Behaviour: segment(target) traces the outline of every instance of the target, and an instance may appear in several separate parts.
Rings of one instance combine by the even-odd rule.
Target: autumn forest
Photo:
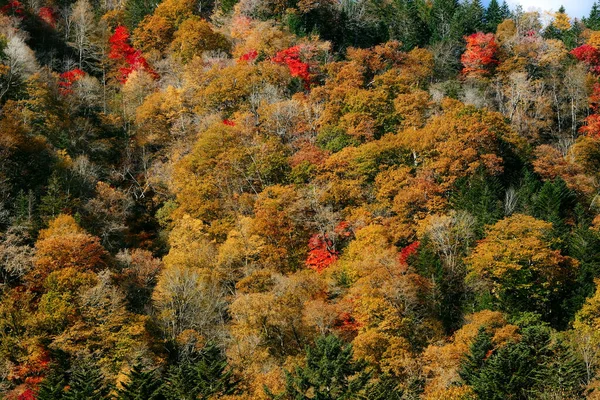
[[[0,0],[0,399],[13,400],[253,400],[411,400],[600,399],[600,4],[595,4],[583,19],[571,17],[568,8],[536,13],[493,0],[487,5],[473,0]]]

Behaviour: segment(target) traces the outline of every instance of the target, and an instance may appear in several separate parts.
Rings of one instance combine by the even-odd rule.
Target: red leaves
[[[11,15],[23,18],[25,17],[25,11],[23,7],[22,3],[17,0],[13,0],[1,8],[0,7],[0,12],[6,15]]]
[[[18,396],[18,400],[36,400],[36,398],[34,392],[30,389],[28,389],[26,390]]]
[[[600,53],[596,47],[587,44],[585,44],[572,50],[571,54],[580,61],[588,64],[590,71],[596,74],[600,74]]]
[[[416,241],[403,248],[398,255],[398,259],[401,264],[403,265],[407,265],[410,257],[417,254],[420,245],[420,241]]]
[[[581,127],[579,131],[584,134],[591,137],[600,138],[600,117],[597,113],[600,107],[600,83],[594,83],[593,91],[589,99],[590,107],[593,110],[594,114],[589,115],[585,120],[585,125]],[[578,60],[587,64],[590,71],[591,72],[596,75],[600,75],[600,52],[596,47],[586,44],[583,45],[572,50],[571,54],[578,59]]]
[[[346,312],[342,312],[338,317],[335,322],[335,326],[342,331],[357,331],[362,325],[360,322],[356,321],[350,313]]]
[[[465,38],[467,45],[466,50],[461,57],[461,61],[464,67],[462,73],[468,76],[484,76],[488,74],[494,66],[498,64],[498,60],[496,58],[498,47],[494,34],[486,34],[479,32],[466,37]]]
[[[118,26],[109,40],[110,46],[109,58],[115,60],[122,65],[119,69],[121,75],[119,79],[120,83],[126,83],[128,76],[134,71],[143,69],[155,78],[158,78],[158,74],[151,68],[142,54],[141,51],[134,49],[129,43],[130,34],[125,26]]]
[[[308,246],[309,246],[309,253],[306,262],[307,267],[320,273],[328,267],[338,259],[338,252],[333,247],[332,241],[326,235],[316,234],[310,238]]]
[[[300,46],[294,46],[279,52],[271,59],[275,63],[287,65],[292,76],[300,78],[304,83],[305,89],[310,89],[310,81],[309,64],[301,61],[300,52]]]
[[[580,128],[579,130],[581,133],[594,138],[600,138],[600,115],[596,114],[593,114],[588,116],[585,120],[585,125]]]
[[[72,90],[71,88],[73,84],[80,79],[85,76],[85,72],[81,70],[76,68],[69,71],[65,72],[60,75],[60,79],[58,84],[60,93],[63,95],[71,94]]]
[[[231,120],[227,119],[225,119],[222,121],[224,125],[231,126],[235,126],[235,122]]]
[[[238,61],[251,62],[255,60],[258,56],[258,52],[255,50],[250,50],[250,51],[244,54],[240,57],[239,57]]]
[[[38,12],[38,14],[39,18],[45,22],[50,26],[53,28],[56,28],[56,16],[54,11],[53,8],[49,7],[41,7]]]

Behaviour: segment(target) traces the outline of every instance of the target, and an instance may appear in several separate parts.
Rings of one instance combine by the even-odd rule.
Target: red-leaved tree
[[[9,1],[8,4],[7,4],[0,8],[0,12],[6,15],[17,16],[15,17],[24,18],[25,16],[25,11],[23,7],[22,3],[17,0],[12,0],[14,1]]]
[[[126,27],[122,26],[118,26],[115,30],[114,34],[109,38],[110,47],[109,58],[116,61],[119,66],[120,77],[118,78],[121,83],[125,83],[132,72],[138,70],[144,70],[156,79],[158,75],[149,65],[141,52],[132,47],[129,43],[130,35]]]
[[[249,62],[253,62],[258,56],[258,52],[255,50],[250,50],[250,51],[246,53],[239,57],[238,61]]]
[[[292,76],[300,78],[304,83],[305,89],[309,90],[311,81],[310,76],[310,69],[309,64],[301,60],[301,50],[299,46],[294,46],[279,52],[272,58],[273,62],[287,66]]]
[[[309,241],[309,251],[306,263],[307,267],[320,273],[337,260],[339,253],[334,248],[332,241],[326,235],[320,234],[314,234]]]
[[[398,255],[398,259],[401,264],[403,265],[407,265],[410,258],[415,255],[417,254],[420,245],[420,241],[415,241],[402,249]]]
[[[40,19],[53,28],[56,28],[56,24],[57,20],[56,18],[56,14],[53,9],[54,8],[48,7],[41,7],[38,12],[38,15]]]
[[[585,44],[572,50],[571,54],[580,61],[588,65],[590,71],[596,74],[600,74],[600,53],[596,47],[586,44]]]
[[[496,40],[495,35],[490,33],[486,34],[480,32],[464,37],[467,43],[465,52],[461,55],[461,61],[464,67],[462,71],[463,75],[474,77],[480,77],[488,75],[498,63],[496,56],[498,51],[498,46]]]
[[[65,72],[60,75],[60,79],[58,84],[60,93],[63,95],[72,94],[72,85],[81,78],[85,76],[85,72],[80,69],[76,68]]]

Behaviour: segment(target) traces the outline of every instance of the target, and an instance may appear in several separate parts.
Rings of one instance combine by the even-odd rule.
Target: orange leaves
[[[108,254],[99,242],[99,238],[89,235],[81,230],[72,217],[61,215],[51,222],[49,228],[41,232],[40,238],[36,244],[37,253],[35,261],[35,267],[26,278],[33,286],[40,286],[49,274],[60,269],[69,268],[82,272],[99,271],[108,266]]]
[[[465,52],[461,57],[461,61],[464,67],[462,71],[464,75],[471,77],[482,77],[487,75],[491,72],[492,68],[498,64],[496,56],[498,49],[498,45],[494,34],[478,32],[466,37],[465,38],[467,45]]]
[[[307,259],[305,263],[307,267],[320,273],[337,260],[339,253],[333,249],[333,244],[327,236],[328,235],[314,234],[309,241],[309,251]]]

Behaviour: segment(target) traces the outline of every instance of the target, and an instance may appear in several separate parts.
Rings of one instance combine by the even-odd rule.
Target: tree
[[[552,302],[560,298],[561,289],[565,290],[574,277],[578,262],[573,259],[552,248],[552,224],[522,214],[514,214],[488,227],[486,239],[480,241],[466,261],[469,268],[469,279],[473,282],[479,282],[490,294],[501,308],[508,311],[535,311],[541,313],[549,321],[559,317],[557,309],[552,306]]]
[[[349,399],[359,399],[366,387],[371,374],[366,369],[364,361],[353,361],[352,356],[352,347],[344,344],[337,336],[330,335],[316,338],[315,345],[306,349],[306,366],[298,367],[292,372],[286,372],[286,385],[285,392],[278,396],[270,395],[272,399],[308,399],[312,397],[324,400]]]
[[[228,52],[231,46],[227,39],[221,34],[213,30],[207,21],[196,17],[191,17],[182,22],[175,34],[170,46],[172,52],[185,63],[189,62],[194,56],[200,56],[203,52],[216,51]]]
[[[73,4],[69,22],[72,27],[70,31],[72,35],[72,42],[78,53],[78,68],[90,70],[96,60],[96,47],[93,43],[92,36],[96,27],[92,6],[88,0],[79,0]]]
[[[461,376],[481,398],[496,400],[509,398],[522,399],[527,399],[533,394],[549,396],[555,395],[579,397],[583,394],[582,378],[585,372],[581,361],[577,360],[561,342],[553,342],[550,329],[542,324],[529,324],[522,327],[520,339],[495,349],[491,346],[489,336],[484,332],[480,332],[471,348],[471,352],[462,363]]]
[[[41,383],[36,394],[36,400],[65,400],[67,383],[64,372],[55,367],[51,369],[51,370]]]
[[[179,365],[172,366],[167,376],[164,391],[165,395],[168,400],[177,400],[198,399],[207,400],[213,396],[225,396],[235,394],[238,382],[234,379],[232,370],[228,365],[228,363],[221,350],[213,344],[208,344],[197,354],[193,354],[190,359],[185,359],[180,361]]]
[[[99,399],[108,398],[110,391],[110,387],[105,383],[105,379],[99,369],[92,360],[84,359],[78,362],[73,368],[69,382],[69,388],[64,397],[65,400],[80,400]]]
[[[490,0],[488,7],[485,12],[484,18],[485,22],[485,32],[490,33],[496,33],[497,26],[507,17],[503,15],[500,5],[497,0]]]
[[[160,400],[164,399],[162,392],[162,386],[161,379],[155,370],[144,370],[143,366],[140,362],[136,362],[127,374],[126,382],[122,383],[120,388],[117,389],[115,398],[118,400]]]
[[[109,58],[115,61],[118,67],[119,74],[117,78],[121,83],[125,83],[132,72],[139,69],[143,69],[156,79],[159,75],[151,68],[145,58],[140,51],[133,48],[129,43],[130,35],[126,27],[122,26],[118,26],[115,30],[114,34],[109,38],[110,48]]]
[[[460,57],[464,67],[462,72],[467,76],[474,77],[482,77],[490,74],[495,66],[499,63],[496,58],[496,54],[498,50],[498,46],[494,34],[475,33],[465,38],[467,45],[466,52]]]
[[[599,6],[597,1],[595,1],[591,8],[590,13],[588,17],[583,19],[583,21],[586,27],[593,30],[600,30],[600,6]]]
[[[84,232],[78,225],[73,217],[64,214],[58,216],[49,223],[48,229],[42,230],[36,243],[36,251],[35,268],[27,275],[26,280],[33,285],[40,285],[52,272],[67,268],[82,272],[97,272],[107,267],[109,262],[108,254],[99,242],[98,238]]]

